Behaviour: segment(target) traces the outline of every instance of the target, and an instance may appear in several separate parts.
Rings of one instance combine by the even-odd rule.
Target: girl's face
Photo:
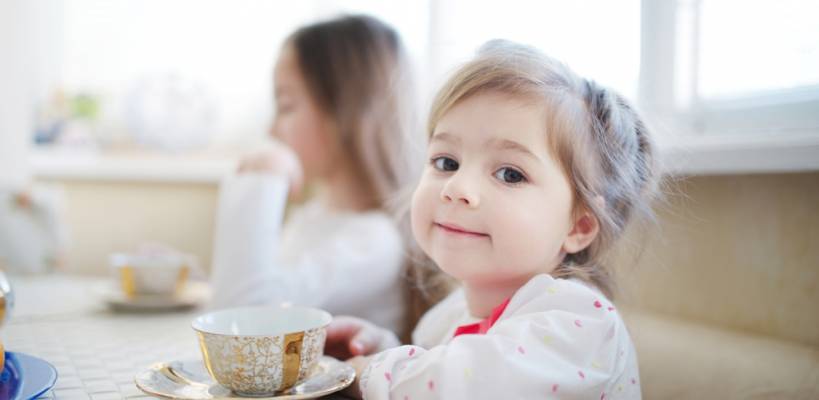
[[[523,102],[501,94],[478,94],[459,102],[440,119],[430,140],[427,165],[412,200],[412,227],[414,235],[421,247],[443,271],[467,284],[522,284],[537,273],[550,273],[562,259],[575,225],[572,215],[572,188],[547,146],[543,106],[532,102]]]
[[[289,45],[285,45],[275,66],[274,76],[276,111],[270,135],[282,141],[294,150],[299,157],[307,179],[325,176],[328,170],[333,157],[329,157],[330,150],[335,148],[331,140],[332,124],[331,119],[319,108],[310,95],[305,81],[299,68],[295,50]]]

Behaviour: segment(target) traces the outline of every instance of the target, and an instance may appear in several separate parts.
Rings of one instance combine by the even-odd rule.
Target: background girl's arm
[[[392,284],[398,281],[401,266],[402,246],[397,232],[390,232],[389,226],[358,221],[334,234],[332,238],[321,241],[317,246],[284,265],[273,249],[277,244],[254,246],[255,240],[238,245],[228,266],[220,271],[220,277],[214,275],[220,286],[231,286],[224,290],[225,301],[234,305],[287,302],[311,306],[326,306],[330,300],[337,309],[340,304],[347,304],[351,307],[376,306],[378,292],[386,295]],[[252,231],[263,230],[260,226],[247,228]]]
[[[384,317],[377,323],[390,326],[390,315],[400,315],[400,310],[389,309],[383,301],[379,303],[379,296],[394,298],[403,259],[403,247],[399,231],[388,217],[378,214],[365,214],[360,217],[352,217],[341,226],[326,233],[332,237],[299,238],[303,240],[316,242],[315,246],[283,264],[279,255],[281,212],[273,203],[286,198],[285,189],[272,184],[262,185],[257,183],[244,188],[236,187],[224,188],[221,199],[212,276],[214,293],[213,306],[223,307],[253,304],[273,304],[287,302],[353,313],[358,310],[383,311]],[[239,189],[247,191],[231,197]]]

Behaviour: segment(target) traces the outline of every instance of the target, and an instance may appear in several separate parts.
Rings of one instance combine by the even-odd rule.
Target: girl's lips
[[[488,237],[488,234],[478,232],[470,231],[457,225],[448,223],[441,223],[433,222],[434,226],[438,227],[448,233],[467,236],[472,237]]]

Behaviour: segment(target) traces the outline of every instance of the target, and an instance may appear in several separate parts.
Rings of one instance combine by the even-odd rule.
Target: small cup
[[[129,298],[145,295],[178,295],[184,288],[190,273],[191,257],[187,255],[174,253],[164,254],[125,254],[120,253],[111,255],[110,263],[114,277],[124,294]]]
[[[333,319],[328,312],[314,308],[290,306],[262,306],[258,307],[245,307],[212,312],[193,319],[192,326],[197,333],[205,365],[210,375],[220,384],[243,396],[265,396],[286,390],[309,377],[310,372],[323,354],[327,326]]]

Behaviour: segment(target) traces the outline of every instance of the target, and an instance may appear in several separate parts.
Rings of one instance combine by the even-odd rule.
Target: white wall
[[[34,127],[35,111],[34,106],[51,93],[60,78],[62,55],[59,44],[55,39],[61,32],[63,4],[61,0],[0,0],[0,187],[17,187],[27,184],[30,179],[29,147]]]
[[[0,4],[0,89],[0,140],[0,187],[19,186],[25,183],[29,175],[27,159],[28,139],[32,124],[31,102],[32,98],[32,74],[26,72],[32,60],[32,55],[26,48],[24,40],[26,31],[26,23],[31,19],[30,8],[24,1],[2,0]]]

